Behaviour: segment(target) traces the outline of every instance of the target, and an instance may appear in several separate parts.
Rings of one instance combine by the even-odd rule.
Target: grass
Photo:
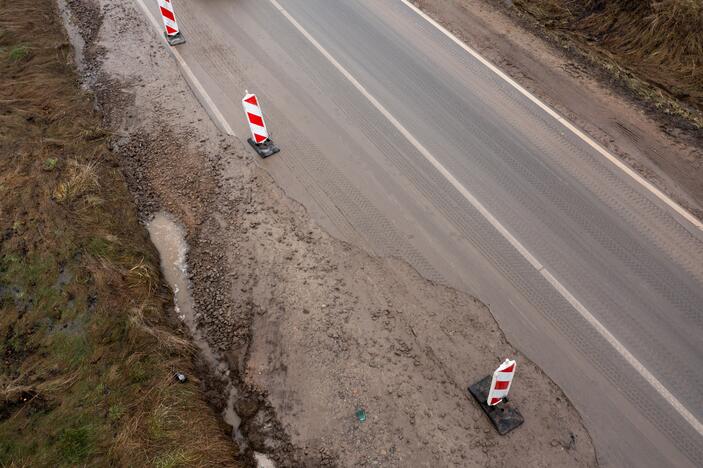
[[[44,162],[43,169],[47,171],[53,171],[58,163],[58,159],[56,158],[47,158]]]
[[[74,464],[84,463],[92,453],[96,450],[94,428],[89,425],[84,425],[79,427],[64,429],[60,434],[58,440],[59,451],[61,458],[65,463]]]
[[[54,199],[59,202],[65,202],[73,200],[82,195],[90,192],[98,186],[98,180],[95,168],[95,163],[91,162],[87,164],[82,164],[74,160],[71,162],[67,176],[63,181],[59,183],[53,195]]]
[[[169,468],[182,467],[189,466],[193,460],[189,458],[187,454],[181,450],[176,451],[171,453],[164,454],[158,457],[154,462],[154,466],[157,468]]]
[[[118,421],[123,417],[125,413],[125,409],[122,405],[118,403],[119,404],[114,404],[110,406],[108,413],[108,416],[110,420],[114,421]]]
[[[17,45],[11,48],[8,56],[9,60],[14,62],[26,60],[30,56],[31,50],[27,46],[23,45]]]
[[[201,393],[192,365],[193,349],[187,340],[171,327],[165,313],[171,306],[171,293],[164,286],[158,267],[158,257],[136,215],[136,211],[115,157],[106,148],[109,131],[100,127],[101,118],[93,111],[92,100],[79,86],[60,21],[52,1],[0,0],[0,467],[127,466],[235,466],[236,447]],[[187,384],[175,383],[173,372],[177,369],[191,376]]]
[[[699,0],[612,0],[605,2],[601,0],[514,0],[515,6],[535,19],[559,39],[575,45],[591,59],[641,97],[652,103],[662,111],[684,117],[699,127],[703,127],[703,22],[703,3]]]

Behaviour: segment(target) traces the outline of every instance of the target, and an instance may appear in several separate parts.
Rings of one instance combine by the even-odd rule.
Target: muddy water
[[[185,324],[190,332],[193,340],[213,372],[222,377],[228,382],[227,387],[228,396],[227,405],[222,414],[223,420],[233,428],[232,435],[242,449],[248,446],[239,429],[241,420],[234,410],[234,403],[237,398],[237,391],[229,378],[229,371],[223,359],[216,353],[212,349],[195,325],[195,309],[187,273],[187,247],[184,230],[166,213],[158,213],[147,226],[150,237],[160,254],[162,273],[174,292],[174,299],[176,314]],[[254,453],[258,468],[275,468],[274,462],[262,453]]]
[[[275,465],[273,461],[264,455],[259,453],[255,453],[255,460],[257,464],[257,468],[275,468]]]
[[[147,226],[152,241],[160,253],[162,273],[173,290],[176,314],[187,326],[196,345],[213,372],[227,380],[228,401],[227,406],[223,412],[223,418],[233,429],[233,436],[243,448],[246,444],[239,430],[241,420],[234,410],[234,402],[238,394],[229,377],[229,371],[224,361],[210,346],[196,327],[194,315],[194,304],[190,291],[186,264],[187,246],[183,229],[166,213],[158,213]]]

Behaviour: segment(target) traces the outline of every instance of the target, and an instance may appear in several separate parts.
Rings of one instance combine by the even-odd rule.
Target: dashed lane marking
[[[276,0],[268,0],[359,92],[360,92],[418,151],[531,265],[560,293],[569,303],[621,356],[666,401],[701,435],[703,435],[703,424],[606,328],[596,317],[529,252],[526,247],[503,226],[435,157],[347,70]],[[410,7],[441,30],[478,59],[536,103],[552,116],[628,173],[637,180],[639,176],[621,163],[564,119],[534,97],[490,63],[464,45],[421,11],[405,0],[401,0]],[[659,193],[664,201],[669,200],[668,204],[677,207],[692,218],[692,216],[643,179],[640,183],[649,185],[654,193]],[[697,226],[703,229],[703,224],[698,222]]]
[[[628,166],[564,118],[516,82],[492,63],[454,35],[431,17],[407,0],[399,0],[405,5],[431,24],[455,43],[505,81],[590,146],[647,190],[672,209],[687,221],[698,229],[703,231],[703,222],[697,218]]]

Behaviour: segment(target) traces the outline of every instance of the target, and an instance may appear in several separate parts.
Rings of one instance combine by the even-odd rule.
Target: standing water
[[[186,261],[187,247],[182,228],[173,221],[164,213],[158,213],[147,227],[152,241],[159,251],[162,273],[174,292],[174,300],[176,313],[179,319],[185,322],[191,332],[195,330],[194,319],[194,305],[189,289]]]
[[[255,453],[255,460],[257,464],[257,468],[275,468],[275,465],[273,461],[265,455],[264,455],[260,453]]]
[[[194,315],[194,304],[190,291],[190,285],[188,279],[186,258],[187,246],[183,229],[166,213],[158,213],[147,226],[150,237],[160,254],[162,271],[165,278],[173,290],[176,314],[187,326],[194,342],[200,350],[204,358],[213,371],[227,380],[228,402],[223,414],[224,421],[233,428],[233,436],[242,447],[247,446],[239,430],[240,419],[234,410],[234,402],[237,396],[237,392],[230,379],[226,364],[213,350],[196,327]]]

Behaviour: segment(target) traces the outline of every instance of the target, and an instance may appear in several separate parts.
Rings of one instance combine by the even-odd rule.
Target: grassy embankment
[[[106,149],[106,134],[92,108],[90,96],[80,90],[71,60],[69,46],[52,1],[0,0],[0,466],[187,466],[232,465],[234,447],[195,383],[177,384],[172,375],[176,368],[192,375],[192,346],[168,327],[164,313],[170,304],[170,293],[162,286],[157,256],[136,216],[136,211],[114,156]]]
[[[514,0],[515,6],[533,17],[562,42],[569,41],[573,43],[594,62],[603,67],[614,77],[638,95],[665,112],[681,116],[702,128],[703,122],[703,0]]]

